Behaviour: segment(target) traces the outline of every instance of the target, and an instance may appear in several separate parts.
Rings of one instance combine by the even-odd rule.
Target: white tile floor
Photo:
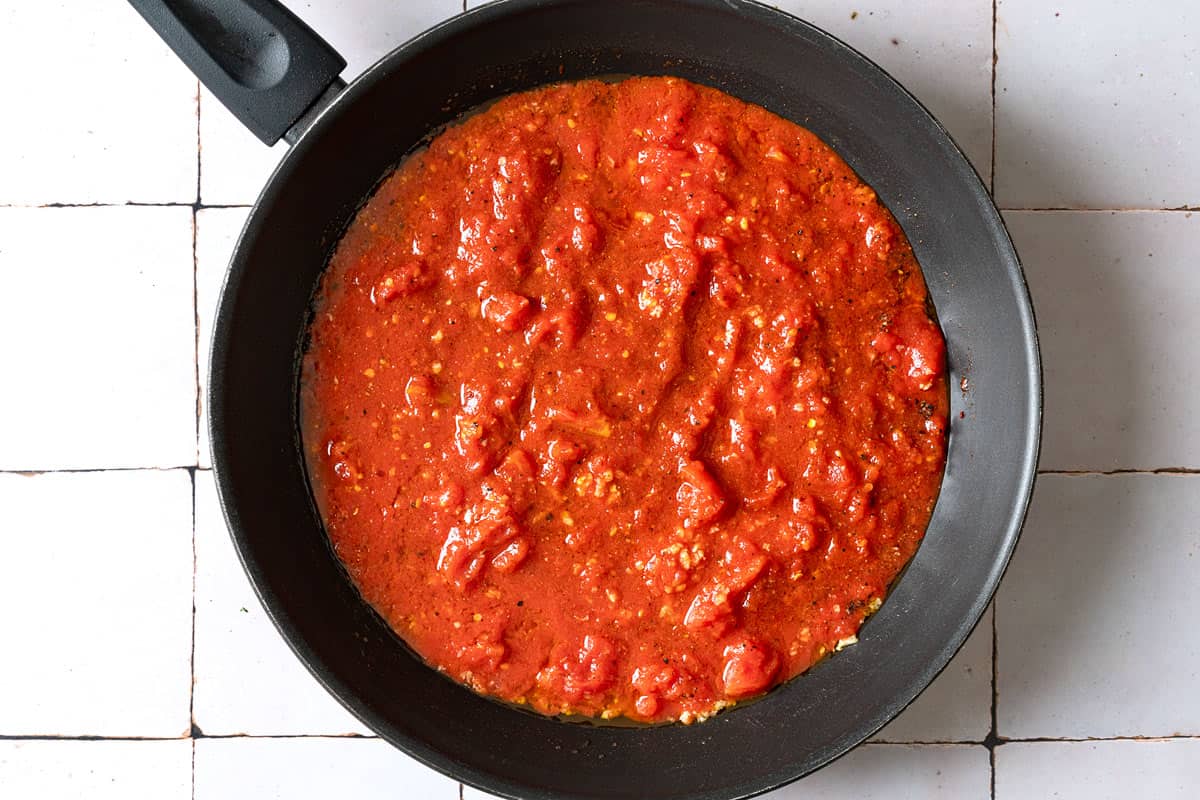
[[[194,800],[228,800],[232,798],[281,798],[352,798],[356,800],[425,800],[451,800],[458,797],[461,789],[457,783],[398,754],[390,745],[377,738],[306,738],[252,738],[234,739],[202,738],[195,742],[195,767]]]
[[[1015,738],[1074,738],[1152,736],[1200,736],[1200,632],[1189,604],[1176,599],[1194,594],[1200,567],[1200,475],[1053,475],[1042,475],[1023,539],[996,601],[997,659],[997,734]]]
[[[145,22],[125,3],[81,3],[68,0],[16,0],[0,7],[0,70],[14,78],[7,82],[4,122],[0,127],[0,203],[190,203],[195,201],[197,173],[196,80],[157,38],[145,35]]]
[[[1047,419],[1040,467],[1053,470],[1200,468],[1200,418],[1187,412],[1186,398],[1200,397],[1200,363],[1191,344],[1200,339],[1200,283],[1196,255],[1200,250],[1200,212],[1044,212],[1010,211],[1004,215],[1022,256],[1036,308],[1046,376],[1045,401]]]
[[[93,208],[0,208],[0,269],[5,277],[0,295],[0,341],[5,343],[3,362],[9,391],[0,392],[0,468],[11,470],[87,469],[188,466],[195,464],[196,338],[194,315],[193,213],[189,207],[106,206]],[[108,298],[120,298],[122,313],[115,314]]]
[[[100,741],[68,740],[0,740],[0,784],[6,797],[23,800],[130,800],[134,798],[185,798],[191,796],[193,755],[191,742],[185,739],[149,741],[114,740]]]
[[[323,693],[273,632],[239,569],[216,505],[205,439],[196,425],[213,312],[225,262],[246,212],[283,149],[265,150],[198,86],[125,4],[11,0],[0,10],[0,66],[11,76],[0,143],[0,553],[0,798],[302,798],[341,795],[457,800],[461,789],[374,738]],[[888,68],[941,118],[994,189],[1024,260],[1039,317],[1047,384],[1043,472],[1021,546],[990,614],[935,685],[871,744],[773,797],[1104,798],[1142,796],[1180,800],[1200,795],[1200,633],[1188,613],[1200,571],[1200,423],[1196,423],[1200,216],[1178,208],[1200,205],[1200,94],[1195,87],[1200,48],[1195,4],[1075,0],[991,0],[788,0],[783,6],[832,31]],[[347,57],[349,78],[417,31],[462,9],[459,0],[290,2]]]
[[[181,737],[190,732],[191,622],[193,570],[191,477],[187,471],[123,470],[85,473],[0,474],[0,503],[5,519],[4,553],[0,563],[0,603],[5,657],[0,665],[0,736]]]
[[[1001,206],[1015,208],[1170,208],[1200,204],[1200,162],[1195,153],[1195,131],[1200,123],[1200,99],[1195,91],[1200,45],[1200,7],[1190,2],[1160,2],[1139,6],[1123,0],[997,0],[996,141],[996,197]]]

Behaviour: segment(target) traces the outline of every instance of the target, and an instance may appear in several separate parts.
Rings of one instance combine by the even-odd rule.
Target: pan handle
[[[338,76],[347,62],[310,28],[276,0],[128,0],[135,9],[209,89],[249,129],[268,146],[283,137],[293,143],[317,111],[345,85]]]

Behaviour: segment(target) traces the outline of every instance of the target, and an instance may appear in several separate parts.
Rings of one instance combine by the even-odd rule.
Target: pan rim
[[[250,265],[247,243],[259,234],[265,212],[289,183],[290,176],[314,141],[333,124],[339,111],[350,106],[377,82],[387,80],[397,65],[448,38],[501,17],[588,2],[584,0],[503,0],[462,13],[403,43],[361,74],[323,111],[276,167],[250,213],[235,248],[223,285],[214,329],[208,392],[212,462],[222,509],[239,558],[264,609],[291,649],[328,692],[370,728],[416,760],[468,784],[503,796],[533,798],[564,797],[531,791],[529,787],[512,785],[460,763],[396,729],[325,668],[319,655],[301,638],[287,610],[265,585],[262,566],[249,555],[236,504],[237,495],[226,467],[227,443],[219,422],[225,410],[223,360],[232,341],[228,330],[237,286]],[[1002,218],[981,179],[952,137],[925,107],[882,68],[845,43],[812,24],[752,0],[676,0],[685,9],[719,10],[743,15],[793,34],[800,29],[841,51],[918,108],[926,122],[957,155],[972,194],[983,200],[991,235],[1003,252],[1005,272],[1017,303],[1028,390],[1021,397],[1029,416],[1019,463],[1012,466],[1019,486],[1003,531],[998,533],[1000,556],[994,560],[974,604],[955,626],[954,634],[938,651],[938,655],[913,682],[915,690],[908,699],[896,698],[879,709],[870,726],[850,741],[831,743],[818,766],[800,773],[769,775],[743,788],[737,797],[748,797],[775,789],[832,762],[874,734],[912,702],[945,667],[978,623],[997,589],[1017,543],[1031,501],[1039,457],[1043,406],[1043,378],[1033,306],[1017,254]],[[684,796],[709,800],[719,795],[693,794]]]

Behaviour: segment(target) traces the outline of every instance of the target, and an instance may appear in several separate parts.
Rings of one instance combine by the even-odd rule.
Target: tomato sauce
[[[767,690],[849,643],[918,546],[932,511],[944,467],[947,404],[943,338],[929,313],[926,286],[903,233],[869,187],[822,141],[801,127],[723,93],[673,78],[636,78],[617,83],[583,81],[512,95],[443,133],[398,168],[363,207],[338,245],[320,290],[302,378],[302,432],[315,493],[332,543],[364,596],[430,665],[481,693],[544,712],[688,723]]]

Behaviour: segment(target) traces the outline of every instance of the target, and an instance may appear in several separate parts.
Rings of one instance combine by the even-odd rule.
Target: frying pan
[[[937,675],[974,627],[994,592],[1019,534],[1034,480],[1040,435],[1041,376],[1033,315],[1018,259],[986,189],[944,129],[897,83],[856,51],[804,22],[748,0],[507,0],[460,15],[400,46],[346,87],[336,76],[345,64],[319,37],[272,0],[130,0],[171,46],[262,140],[293,143],[255,204],[234,252],[216,315],[209,394],[213,464],[226,518],[243,564],[268,613],[293,650],[327,689],[380,736],[434,769],[495,794],[517,798],[743,798],[783,785],[842,755],[894,717]],[[948,345],[952,421],[944,483],[925,540],[882,608],[862,629],[858,643],[761,699],[694,726],[606,727],[546,719],[481,698],[422,664],[358,594],[334,555],[313,504],[298,440],[298,363],[315,288],[332,248],[362,202],[408,151],[455,118],[500,95],[556,81],[611,74],[673,74],[723,90],[794,121],[820,135],[874,188],[904,229],[921,264]]]

